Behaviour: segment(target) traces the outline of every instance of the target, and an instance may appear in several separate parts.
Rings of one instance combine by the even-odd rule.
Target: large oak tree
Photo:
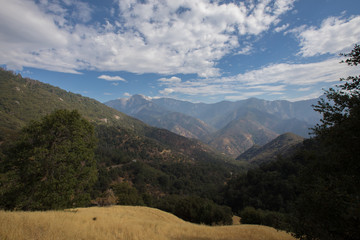
[[[96,146],[96,139],[94,135],[94,127],[76,111],[58,110],[53,113],[44,117],[39,121],[33,121],[29,125],[22,129],[19,139],[17,141],[6,154],[5,169],[6,177],[3,176],[3,189],[1,192],[1,203],[3,208],[12,209],[35,210],[60,209],[78,206],[83,206],[89,203],[90,198],[89,193],[92,186],[95,182],[97,178],[96,162],[94,156],[94,150]]]

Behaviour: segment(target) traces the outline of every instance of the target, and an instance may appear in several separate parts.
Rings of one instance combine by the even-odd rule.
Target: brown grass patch
[[[189,223],[178,218],[173,215],[156,209],[144,207],[120,206],[114,206],[112,207],[102,207],[82,208],[64,211],[30,212],[12,212],[0,211],[0,239],[5,240],[66,240],[70,239],[103,240],[152,240],[221,240],[258,240],[262,239],[271,240],[294,240],[294,238],[288,234],[269,227],[253,225],[221,226],[212,227],[208,226]]]

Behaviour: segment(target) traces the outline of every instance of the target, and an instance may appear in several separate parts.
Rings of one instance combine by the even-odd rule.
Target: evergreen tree
[[[83,206],[89,203],[90,199],[88,192],[97,179],[97,175],[96,162],[94,156],[94,150],[96,146],[96,139],[94,136],[94,127],[87,120],[83,119],[77,111],[58,110],[53,113],[46,116],[40,121],[31,123],[26,127],[22,129],[20,136],[16,143],[7,152],[4,170],[6,174],[2,181],[1,204],[3,208],[12,209],[35,210],[60,209],[78,206]]]
[[[327,100],[323,99],[314,108],[324,116],[320,123],[314,129],[316,147],[317,149],[308,155],[307,164],[299,180],[302,192],[295,205],[294,231],[296,236],[302,239],[359,239],[360,233],[360,114],[360,83],[359,76],[351,76],[340,80],[344,83],[335,89],[329,89],[326,93]],[[342,55],[349,58],[344,62],[351,66],[357,66],[360,62],[360,46],[356,45],[350,53]]]

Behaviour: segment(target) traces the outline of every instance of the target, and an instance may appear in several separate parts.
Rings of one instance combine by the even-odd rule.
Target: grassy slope
[[[295,239],[288,234],[268,227],[252,225],[222,226],[212,227],[188,223],[168,213],[156,209],[144,207],[116,206],[100,208],[99,207],[87,208],[81,208],[76,210],[66,211],[30,212],[8,212],[0,211],[0,239],[15,240],[28,240],[35,239],[39,240],[58,239],[85,239],[89,240],[96,239],[105,239],[110,240],[114,239],[131,240],[143,239],[170,240],[204,240],[217,239],[228,240],[232,239],[253,240],[263,239],[272,240],[291,240]]]

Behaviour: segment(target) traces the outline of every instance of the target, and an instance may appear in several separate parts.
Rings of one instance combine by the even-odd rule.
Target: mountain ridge
[[[192,138],[196,138],[229,156],[236,157],[248,149],[255,144],[262,145],[282,134],[288,132],[292,132],[303,137],[308,137],[309,129],[315,125],[320,119],[320,115],[312,109],[312,105],[316,103],[318,99],[313,99],[296,102],[291,102],[284,100],[268,101],[255,98],[251,98],[234,102],[226,101],[211,104],[205,103],[194,103],[168,98],[148,98],[142,95],[134,95],[127,99],[122,99],[106,102],[107,105],[124,112],[153,126],[167,129],[181,135]],[[138,104],[134,106],[135,99]]]
[[[245,161],[251,163],[261,164],[262,163],[276,160],[279,156],[284,157],[288,157],[293,154],[296,149],[299,148],[304,140],[304,138],[293,133],[288,132],[281,135],[269,142],[261,146],[255,145],[237,157],[236,160],[240,160]]]
[[[103,104],[93,99],[69,92],[54,86],[35,80],[27,78],[22,78],[21,74],[14,74],[13,72],[0,69],[0,116],[3,121],[0,125],[0,139],[4,139],[11,136],[29,122],[33,120],[37,120],[55,110],[60,109],[78,110],[86,119],[98,125],[113,126],[119,128],[145,136],[158,135],[160,135],[183,141],[189,142],[188,146],[193,145],[202,146],[206,151],[211,152],[211,148],[195,140],[190,140],[166,130],[152,127],[137,119],[127,115]],[[169,139],[161,143],[169,146]],[[152,139],[161,142],[161,138]]]
[[[148,98],[142,95],[137,94],[128,99],[113,100],[105,103],[106,105],[111,107],[119,111],[123,112],[141,120],[152,126],[164,128],[173,132],[180,135],[190,138],[202,139],[206,139],[210,133],[215,132],[215,129],[207,124],[201,120],[185,114],[180,112],[176,112],[169,110],[164,107],[157,104],[153,102]]]

